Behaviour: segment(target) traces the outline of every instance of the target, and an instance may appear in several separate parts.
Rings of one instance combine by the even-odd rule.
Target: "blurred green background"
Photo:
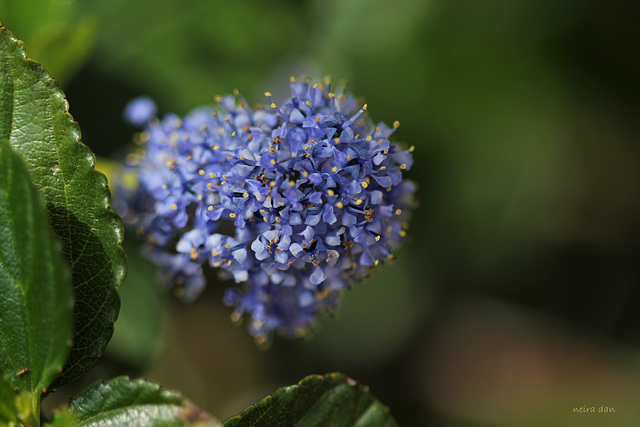
[[[408,239],[393,264],[385,265],[347,295],[337,318],[324,318],[312,339],[290,342],[278,338],[267,351],[257,349],[244,327],[233,326],[221,298],[226,284],[212,276],[206,292],[193,304],[185,305],[155,289],[153,268],[137,257],[133,233],[128,233],[129,276],[121,288],[122,310],[107,356],[78,385],[121,374],[149,377],[181,392],[223,420],[281,386],[294,383],[308,374],[341,371],[369,386],[403,426],[632,426],[640,424],[640,167],[640,31],[638,2],[593,0],[439,0],[219,1],[137,0],[0,0],[0,21],[26,43],[29,55],[42,63],[63,86],[85,141],[101,158],[122,159],[136,130],[122,123],[121,110],[129,99],[146,93],[157,100],[161,111],[182,114],[236,88],[251,102],[262,102],[264,90],[287,96],[289,75],[345,79],[351,92],[366,99],[374,121],[401,122],[396,138],[415,147],[415,166],[407,175],[419,183],[419,208],[415,211]],[[54,407],[76,391],[72,388],[54,393],[44,404]],[[581,406],[596,408],[596,414],[573,413]],[[600,406],[615,409],[615,413],[597,413]]]

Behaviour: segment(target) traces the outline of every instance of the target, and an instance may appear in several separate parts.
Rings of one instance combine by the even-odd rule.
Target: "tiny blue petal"
[[[318,285],[324,281],[326,277],[325,273],[324,273],[323,269],[318,266],[316,266],[312,274],[310,276],[310,282],[314,285]]]

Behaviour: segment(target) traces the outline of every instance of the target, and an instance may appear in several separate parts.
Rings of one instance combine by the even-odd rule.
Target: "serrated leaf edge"
[[[112,265],[114,274],[116,295],[126,276],[127,267],[126,256],[122,245],[124,238],[124,226],[121,219],[116,212],[111,209],[111,194],[108,185],[107,177],[95,168],[96,158],[92,150],[81,141],[81,129],[69,111],[69,103],[64,93],[55,80],[46,70],[44,66],[28,57],[25,44],[0,22],[0,31],[16,44],[17,50],[22,56],[28,65],[40,67],[45,71],[43,80],[52,85],[53,89],[53,95],[62,100],[64,107],[64,115],[69,124],[69,128],[83,155],[79,156],[86,162],[86,166],[90,167],[96,175],[96,181],[102,184],[102,205],[104,209],[103,214],[93,217],[93,223],[110,223],[109,230],[116,235],[118,246],[116,252],[119,263]],[[100,352],[102,354],[110,341],[110,337],[105,340]],[[25,162],[29,160],[21,156]],[[72,342],[68,346],[72,348]],[[16,149],[10,144],[11,148]],[[13,108],[11,114],[13,115]]]
[[[195,421],[207,421],[202,425],[211,426],[221,426],[220,422],[214,417],[206,411],[197,406],[181,393],[175,390],[166,388],[162,385],[152,380],[145,378],[140,378],[132,379],[128,376],[121,376],[106,380],[101,380],[94,383],[81,392],[79,396],[71,399],[71,405],[69,409],[79,421],[82,425],[91,423],[94,418],[104,418],[112,413],[116,414],[140,407],[145,407],[149,406],[170,408],[174,407],[187,411],[184,415],[188,416],[188,411],[196,411],[197,415],[206,415],[209,419]],[[154,395],[167,401],[162,403],[140,403],[135,400],[126,404],[126,405],[102,411],[90,417],[79,419],[74,407],[83,405],[85,397],[82,394],[90,394],[89,398],[93,396],[97,393],[101,395],[106,392],[112,392],[120,386],[127,386],[135,388],[142,386],[144,391],[152,391]],[[144,388],[146,386],[151,388]]]
[[[79,125],[73,118],[69,111],[69,103],[64,93],[50,73],[46,72],[45,75],[53,84],[56,89],[55,94],[64,101],[65,108],[64,114],[70,123],[74,133],[74,136],[85,155],[85,160],[87,164],[101,180],[103,185],[103,197],[104,207],[107,213],[104,219],[110,219],[114,226],[109,228],[114,231],[118,239],[119,252],[124,265],[126,266],[126,256],[122,244],[124,240],[124,226],[121,219],[111,207],[111,193],[108,186],[108,179],[103,173],[96,169],[96,157],[92,150],[85,144],[81,140],[81,131]],[[46,71],[45,67],[27,56],[25,44],[18,38],[0,22],[0,31],[9,35],[9,38],[17,43],[18,50],[27,62],[38,66]],[[126,275],[126,268],[118,270],[116,284],[120,285],[123,281]],[[94,222],[99,222],[97,217]]]
[[[247,407],[239,414],[231,417],[223,422],[223,426],[226,427],[232,423],[240,421],[251,413],[255,409],[263,405],[268,406],[273,399],[275,394],[284,393],[295,392],[295,390],[315,381],[336,380],[344,380],[344,384],[354,388],[359,388],[372,397],[373,403],[367,410],[376,403],[382,407],[391,420],[395,421],[388,406],[384,404],[371,394],[369,387],[360,383],[344,374],[337,372],[323,375],[315,374],[309,375],[301,380],[296,384],[279,388],[271,394],[262,399],[258,402]],[[365,411],[363,415],[367,412]]]

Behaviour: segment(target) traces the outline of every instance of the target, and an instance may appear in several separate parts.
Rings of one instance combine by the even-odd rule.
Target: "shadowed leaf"
[[[126,264],[121,242],[123,237],[122,224],[117,214],[110,209],[110,196],[105,177],[94,169],[95,158],[91,150],[80,142],[80,130],[68,111],[68,105],[63,93],[43,67],[27,58],[24,45],[4,28],[0,28],[0,140],[8,140],[10,145],[24,161],[36,188],[42,195],[55,233],[61,241],[63,256],[70,267],[75,298],[73,347],[63,371],[53,384],[54,388],[60,387],[85,372],[103,352],[112,334],[120,303],[117,288],[125,276]]]
[[[313,375],[306,378],[296,385],[282,388],[255,405],[244,410],[240,415],[230,418],[224,422],[224,427],[293,426],[329,426],[336,427],[359,426],[379,426],[392,427],[397,425],[386,406],[382,404],[370,394],[368,388],[339,373],[334,373],[323,376]]]
[[[12,386],[31,395],[33,413],[36,418],[39,412],[39,397],[58,375],[68,355],[72,330],[72,293],[68,271],[60,254],[60,245],[49,227],[46,213],[41,205],[40,196],[31,185],[28,173],[21,160],[6,143],[0,142],[0,374],[6,374]],[[0,387],[3,401],[6,393],[5,387]]]

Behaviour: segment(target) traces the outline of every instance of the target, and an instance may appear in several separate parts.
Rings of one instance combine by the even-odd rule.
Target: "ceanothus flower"
[[[131,124],[137,126],[142,126],[148,122],[148,120],[156,114],[157,108],[153,100],[149,97],[141,96],[128,103],[123,114],[124,119]]]
[[[342,291],[367,274],[374,266],[392,256],[390,251],[402,241],[413,204],[414,183],[403,178],[403,172],[412,166],[412,148],[405,150],[389,140],[398,125],[373,124],[356,98],[348,94],[332,94],[329,81],[314,85],[291,78],[291,97],[283,105],[277,106],[267,91],[268,105],[251,108],[239,94],[216,98],[216,108],[199,108],[183,118],[168,114],[161,121],[152,116],[156,109],[145,100],[134,100],[126,110],[132,123],[139,123],[145,115],[144,151],[130,158],[130,168],[138,175],[138,186],[134,191],[124,192],[123,215],[126,221],[135,224],[149,240],[147,254],[160,268],[163,282],[177,289],[186,301],[195,298],[205,285],[202,268],[206,263],[237,284],[226,291],[224,303],[235,308],[231,318],[238,320],[244,315],[250,317],[249,331],[259,340],[264,341],[275,331],[288,335],[300,335],[313,326],[318,313],[336,309]]]

